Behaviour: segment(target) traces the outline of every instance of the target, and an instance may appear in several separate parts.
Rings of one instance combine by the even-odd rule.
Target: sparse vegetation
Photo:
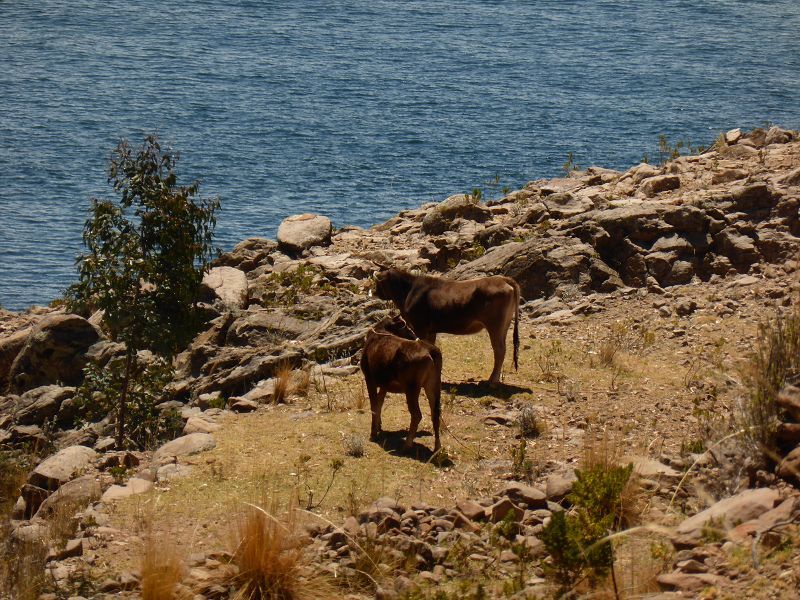
[[[89,362],[84,371],[84,381],[76,392],[75,403],[79,418],[86,422],[95,422],[116,411],[121,400],[123,386],[127,386],[124,409],[128,423],[124,441],[140,449],[152,448],[158,441],[173,437],[183,428],[183,421],[174,409],[160,410],[157,405],[165,400],[165,388],[172,379],[172,369],[163,357],[153,356],[144,359],[134,354],[130,364],[126,357],[114,358],[105,367]]]
[[[565,162],[562,166],[562,170],[563,170],[566,176],[568,176],[572,173],[580,170],[580,165],[577,164],[574,159],[574,155],[572,151],[567,152],[567,158]]]
[[[792,309],[759,326],[753,354],[742,372],[746,392],[737,415],[745,435],[749,452],[755,459],[770,464],[774,463],[779,455],[776,437],[776,428],[780,411],[777,402],[778,393],[788,381],[795,381],[800,375],[800,305],[795,305]]]
[[[608,575],[614,565],[614,551],[613,542],[605,538],[610,534],[632,525],[637,517],[635,484],[631,479],[633,465],[621,466],[615,464],[606,443],[598,447],[589,443],[584,460],[584,467],[575,471],[577,479],[568,498],[574,508],[569,512],[555,512],[550,523],[542,532],[541,538],[552,560],[547,569],[560,586],[560,596],[565,595],[578,584],[586,579],[592,588]]]
[[[523,435],[520,439],[518,446],[512,447],[511,451],[512,471],[512,476],[518,480],[530,483],[533,477],[534,466],[532,460],[527,457],[527,444],[526,439]]]

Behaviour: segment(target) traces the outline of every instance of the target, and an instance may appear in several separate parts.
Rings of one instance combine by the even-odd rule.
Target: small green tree
[[[179,157],[169,149],[163,150],[156,136],[146,136],[141,148],[135,150],[124,140],[113,150],[108,167],[108,181],[119,195],[118,201],[92,199],[89,218],[84,226],[83,239],[87,252],[76,259],[79,281],[68,289],[67,296],[70,309],[88,308],[103,311],[103,325],[113,340],[125,342],[126,350],[118,402],[117,427],[117,446],[124,444],[127,401],[138,350],[148,349],[164,357],[171,357],[191,340],[200,325],[196,302],[202,277],[216,251],[212,244],[219,198],[198,199],[199,182],[184,186],[178,185],[175,169]]]
[[[613,466],[599,463],[582,470],[575,470],[576,480],[568,498],[575,508],[570,512],[554,512],[549,524],[542,531],[540,537],[552,560],[549,569],[561,586],[559,597],[587,575],[592,586],[598,578],[605,577],[613,567],[614,557],[612,541],[604,539],[611,533],[625,527],[625,501],[624,492],[633,471],[633,465]]]

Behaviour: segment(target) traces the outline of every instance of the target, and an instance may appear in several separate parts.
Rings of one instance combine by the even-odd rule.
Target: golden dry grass
[[[151,531],[144,537],[144,545],[140,568],[140,577],[141,595],[143,600],[172,600],[175,596],[177,586],[184,576],[185,568],[176,547],[171,541],[155,534]]]
[[[234,533],[233,560],[239,570],[232,580],[237,587],[236,598],[251,600],[308,600],[334,597],[333,589],[328,582],[309,568],[304,550],[297,519],[297,510],[291,504],[283,516],[279,516],[277,500],[273,499],[268,503],[269,511],[254,504],[247,504],[237,516]]]
[[[273,394],[273,402],[277,404],[284,403],[288,400],[291,386],[291,367],[286,363],[280,365],[276,373]]]

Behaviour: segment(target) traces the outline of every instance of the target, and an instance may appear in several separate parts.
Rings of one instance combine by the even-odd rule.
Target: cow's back
[[[482,329],[486,321],[493,313],[503,311],[514,302],[516,297],[513,280],[503,276],[491,276],[486,278],[458,281],[452,281],[444,279],[429,279],[416,283],[423,289],[412,289],[411,294],[417,294],[417,299],[406,316],[418,333],[426,332],[447,333],[474,333]]]

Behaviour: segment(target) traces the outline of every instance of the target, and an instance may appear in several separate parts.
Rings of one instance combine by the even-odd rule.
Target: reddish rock
[[[718,585],[726,580],[719,576],[706,573],[702,573],[690,574],[677,571],[672,573],[659,575],[656,580],[662,587],[668,590],[695,591],[708,587]]]
[[[505,519],[509,513],[513,513],[515,522],[520,522],[524,516],[524,510],[516,505],[508,498],[504,498],[487,509],[487,513],[489,514],[492,523],[497,523]]]
[[[456,505],[457,511],[473,521],[485,519],[486,516],[484,507],[474,501],[468,500],[464,500]]]
[[[746,490],[734,496],[721,500],[709,508],[685,520],[677,527],[673,542],[676,547],[689,547],[697,545],[703,540],[704,530],[712,528],[721,530],[721,535],[725,533],[736,525],[752,520],[773,509],[780,500],[779,491],[769,488]]]
[[[532,510],[543,509],[547,509],[547,496],[545,492],[537,488],[518,482],[511,482],[499,493],[519,505],[523,505]]]

